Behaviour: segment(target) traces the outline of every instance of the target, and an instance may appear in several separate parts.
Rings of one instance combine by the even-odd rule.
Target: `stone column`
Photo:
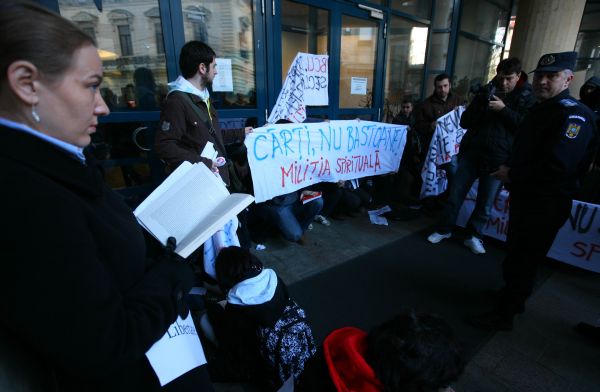
[[[519,0],[510,52],[511,57],[515,56],[522,60],[524,72],[530,72],[535,68],[540,57],[545,53],[554,52],[570,51],[574,50],[577,37],[585,5],[587,0]]]

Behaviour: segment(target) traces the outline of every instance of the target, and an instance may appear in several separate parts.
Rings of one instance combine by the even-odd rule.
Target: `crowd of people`
[[[176,254],[172,237],[164,247],[142,230],[127,205],[103,181],[101,167],[87,149],[100,118],[110,112],[101,94],[103,72],[95,41],[68,20],[27,1],[8,0],[0,4],[0,137],[3,141],[1,177],[13,187],[2,195],[8,231],[2,239],[5,251],[0,287],[0,339],[26,359],[26,367],[37,372],[9,382],[50,391],[213,391],[212,381],[253,381],[266,390],[276,390],[290,380],[298,391],[448,391],[463,371],[464,359],[460,345],[446,322],[431,314],[406,311],[366,332],[351,326],[333,330],[319,346],[314,340],[309,316],[290,296],[284,281],[249,250],[251,242],[263,244],[271,227],[286,239],[303,245],[306,232],[315,223],[326,225],[393,199],[409,205],[417,203],[421,167],[439,118],[465,102],[450,91],[451,78],[443,73],[434,79],[434,94],[414,107],[406,100],[392,122],[409,126],[405,151],[398,173],[356,181],[320,184],[259,203],[240,215],[234,238],[210,255],[215,271],[205,272],[206,248],[184,260]],[[481,329],[511,330],[515,313],[523,312],[532,288],[536,265],[543,259],[557,231],[567,219],[581,177],[597,173],[598,79],[590,79],[580,102],[569,95],[576,52],[545,54],[539,61],[530,86],[517,58],[500,61],[494,81],[479,91],[462,116],[461,125],[469,131],[458,156],[445,166],[450,180],[448,195],[431,203],[444,203],[440,225],[428,239],[434,244],[450,236],[457,208],[474,179],[480,179],[477,206],[470,220],[465,245],[475,253],[484,253],[480,229],[489,215],[489,206],[502,183],[510,187],[511,201],[507,256],[503,266],[505,286],[497,293],[497,306],[470,322]],[[217,72],[215,51],[200,41],[186,42],[180,53],[181,76],[170,84],[154,146],[169,172],[185,161],[205,164],[233,191],[252,193],[252,183],[243,141],[254,127],[222,131],[208,89]],[[169,332],[174,321],[192,317],[207,360],[162,386],[155,365],[146,355],[152,346]],[[193,286],[205,284],[211,293],[198,300],[190,294]],[[590,334],[598,333],[594,326],[578,328]],[[213,155],[202,154],[209,145]]]

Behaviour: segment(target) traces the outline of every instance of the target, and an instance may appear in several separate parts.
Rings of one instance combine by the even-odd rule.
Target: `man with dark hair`
[[[436,392],[451,391],[449,384],[457,380],[463,370],[464,362],[461,348],[448,324],[442,319],[433,315],[411,311],[402,313],[376,327],[369,334],[355,327],[338,328],[326,337],[321,348],[314,357],[307,362],[294,390],[298,392],[308,391],[312,392],[357,391],[363,392],[408,391]]]
[[[450,76],[444,73],[434,77],[434,93],[422,102],[415,110],[415,130],[419,133],[423,147],[426,153],[434,133],[437,123],[437,119],[450,112],[458,106],[462,104],[462,98],[452,93],[451,90]]]
[[[242,142],[246,134],[252,131],[252,127],[221,132],[217,112],[211,103],[208,89],[217,73],[216,64],[216,53],[207,45],[198,41],[191,41],[182,46],[179,63],[182,75],[173,82],[169,83],[169,94],[160,118],[160,130],[156,133],[155,150],[158,155],[167,165],[168,170],[172,171],[184,161],[188,161],[193,163],[202,162],[214,171],[219,173],[224,182],[229,186],[229,179],[228,168],[225,162],[226,155],[225,144],[237,142]],[[209,145],[217,152],[213,156],[203,151]]]
[[[479,180],[475,207],[467,224],[467,228],[470,234],[463,244],[474,253],[479,254],[485,253],[482,240],[483,230],[488,220],[494,200],[501,186],[501,182],[489,174],[507,161],[511,152],[515,132],[524,115],[533,104],[534,99],[525,73],[521,72],[521,61],[516,58],[509,58],[501,61],[497,67],[497,74],[489,84],[481,88],[461,117],[461,126],[467,130],[460,147],[457,170],[450,186],[449,195],[440,221],[435,232],[428,237],[428,242],[437,243],[451,236],[451,232],[456,221],[460,207],[475,180]]]
[[[516,131],[512,154],[507,165],[502,163],[492,175],[510,187],[510,206],[507,239],[507,255],[503,264],[504,287],[498,292],[494,309],[490,312],[471,319],[471,324],[481,329],[494,330],[512,330],[514,315],[524,311],[525,302],[532,292],[538,262],[543,261],[559,230],[570,216],[573,196],[578,187],[579,178],[589,167],[593,154],[593,142],[596,130],[594,114],[589,108],[570,96],[568,87],[572,80],[577,56],[577,52],[563,52],[542,55],[534,72],[532,87],[537,103],[532,106]]]

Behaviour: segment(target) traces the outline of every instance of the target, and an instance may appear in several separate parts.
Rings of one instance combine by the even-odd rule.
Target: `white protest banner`
[[[275,124],[255,129],[245,139],[252,176],[256,203],[266,201],[276,196],[288,193],[322,181],[333,182],[383,174],[397,171],[406,141],[407,126],[356,120],[345,120],[316,123],[294,124]]]
[[[275,105],[268,119],[268,123],[275,123],[282,118],[293,122],[303,122],[306,117],[306,106],[319,105],[328,105],[328,55],[316,55],[299,52],[292,63],[289,70]]]
[[[547,255],[550,258],[588,270],[600,273],[600,205],[592,204],[574,200],[570,217],[558,233]],[[509,217],[509,192],[503,189],[494,202],[490,217],[483,230],[485,235],[501,240],[506,241]],[[465,227],[468,220],[474,208],[477,191],[477,181],[468,194],[459,212],[457,225]]]
[[[421,174],[423,182],[421,190],[420,197],[423,198],[440,194],[447,188],[447,179],[445,171],[440,166],[451,161],[452,157],[458,153],[461,141],[467,130],[460,127],[460,118],[465,109],[463,105],[459,107],[439,118],[436,126],[422,170]]]
[[[162,386],[193,369],[207,363],[203,349],[190,312],[187,316],[184,320],[178,316],[177,320],[171,325],[163,337],[159,340],[149,349],[146,355]]]

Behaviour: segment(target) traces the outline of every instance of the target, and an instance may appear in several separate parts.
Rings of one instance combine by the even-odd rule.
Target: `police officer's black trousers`
[[[524,303],[531,293],[533,288],[538,263],[543,262],[558,232],[570,215],[572,201],[569,197],[558,196],[532,199],[511,193],[509,217],[509,224],[507,236],[507,255],[503,263],[503,275],[505,286],[501,292],[497,312],[511,317],[524,309]]]

